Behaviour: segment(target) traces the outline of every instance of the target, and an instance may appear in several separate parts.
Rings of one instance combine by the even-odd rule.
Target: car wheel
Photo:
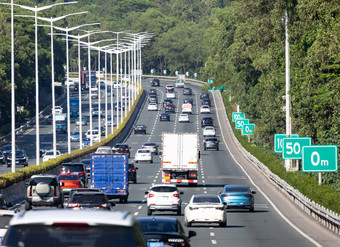
[[[25,201],[25,210],[28,211],[32,209],[32,206],[29,202]]]
[[[61,203],[57,205],[58,210],[59,209],[64,208],[64,206],[62,202]]]
[[[248,210],[251,212],[254,212],[254,207],[252,207]]]
[[[204,150],[206,150],[206,147],[204,147]]]
[[[217,147],[216,150],[219,151],[219,147]]]
[[[192,223],[187,221],[186,219],[184,223],[186,227],[191,227],[192,225]]]
[[[134,134],[136,134],[136,131],[134,131]]]
[[[137,178],[132,182],[135,184],[137,183]]]
[[[180,206],[177,210],[177,215],[181,215],[181,208]]]
[[[148,216],[151,216],[152,215],[152,211],[148,208],[147,213]]]
[[[127,203],[128,202],[128,198],[126,197],[124,198],[123,199],[123,203]]]
[[[227,222],[225,220],[224,222],[220,222],[219,225],[221,227],[227,227]]]
[[[153,163],[153,160],[150,160],[150,163]]]

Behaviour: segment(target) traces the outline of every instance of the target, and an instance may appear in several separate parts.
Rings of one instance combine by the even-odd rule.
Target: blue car
[[[70,138],[71,142],[75,142],[80,140],[80,135],[79,131],[75,131],[70,133]]]
[[[83,138],[82,141],[82,147],[84,148],[90,146],[90,138]]]
[[[221,195],[222,202],[225,204],[227,209],[238,208],[245,209],[249,209],[250,213],[254,211],[254,194],[256,194],[256,191],[254,191],[250,190],[249,186],[235,185],[225,185],[224,189],[222,193],[220,193]]]

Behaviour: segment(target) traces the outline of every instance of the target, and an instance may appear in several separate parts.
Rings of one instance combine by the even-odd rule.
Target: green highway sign
[[[287,138],[286,134],[274,134],[274,153],[282,153],[283,148],[282,143],[284,138]],[[293,138],[295,138],[299,137],[299,134],[291,134],[292,139]]]
[[[163,70],[163,74],[167,74],[167,70]]]
[[[303,147],[302,152],[302,172],[338,172],[338,149],[337,145],[315,145],[313,146],[307,146]]]
[[[85,67],[83,67],[83,69],[85,72],[87,68]]]
[[[179,73],[179,71],[175,71],[175,75],[178,75]]]
[[[189,76],[189,72],[186,72],[186,76]]]
[[[102,68],[103,72],[105,72],[105,68]]]
[[[197,77],[198,74],[196,73],[194,73],[194,77]]]
[[[240,119],[235,121],[235,125],[236,127],[234,128],[238,129],[242,129],[243,125],[245,124],[249,124],[249,119]]]
[[[255,131],[255,124],[244,124],[242,128],[242,135],[252,135]]]
[[[310,146],[312,145],[311,140],[312,142],[311,137],[303,137],[299,138],[284,138],[282,144],[282,158],[285,159],[290,159],[294,160],[298,159],[302,159],[302,148],[305,146]]]
[[[239,119],[244,119],[245,118],[245,114],[240,112],[233,112],[232,115],[232,121],[234,122]]]
[[[150,73],[151,71],[152,75],[154,73],[154,69],[151,69]]]
[[[209,83],[213,83],[213,79],[210,79],[209,77],[208,82]]]

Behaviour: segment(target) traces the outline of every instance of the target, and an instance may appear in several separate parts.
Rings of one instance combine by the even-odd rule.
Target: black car
[[[128,181],[131,181],[136,184],[137,182],[137,173],[138,167],[135,167],[134,163],[130,162],[128,164]]]
[[[160,116],[160,121],[170,121],[170,115],[167,113],[162,113]]]
[[[0,150],[0,164],[4,164],[5,162],[5,158],[3,154],[2,150]]]
[[[165,108],[165,112],[168,112],[175,113],[175,106],[173,105],[167,105]]]
[[[210,117],[205,116],[205,117],[202,118],[201,123],[201,127],[209,126],[213,126],[213,119]]]
[[[83,160],[79,161],[85,165],[85,186],[88,186],[90,183],[91,164],[91,160],[89,159],[81,159]]]
[[[3,147],[5,148],[2,149],[3,153],[5,159],[7,159],[7,158],[9,154],[12,150],[12,145],[10,144],[7,145]],[[18,148],[15,144],[15,150],[18,150]]]
[[[155,78],[155,80],[154,78],[151,82],[151,86],[160,86],[160,80]]]
[[[130,158],[130,146],[129,148],[128,144],[122,143],[117,143],[115,146],[115,147],[117,151],[117,153],[124,154],[128,154],[128,158]]]
[[[165,217],[141,217],[137,219],[143,231],[148,244],[148,246],[169,246],[180,247],[184,246],[186,247],[190,247],[190,238],[196,236],[196,231],[189,231],[187,237],[184,230],[179,220],[175,218]]]
[[[157,95],[157,90],[153,88],[152,87],[149,91],[149,95],[153,94]]]
[[[135,134],[139,133],[146,134],[146,131],[147,127],[143,124],[137,124],[134,128],[134,132]]]
[[[219,148],[219,141],[218,139],[214,137],[209,137],[211,138],[206,138],[204,142],[204,150],[211,149],[216,149],[218,152]]]
[[[77,192],[73,192],[67,204],[67,208],[74,209],[90,209],[101,210],[99,209],[105,210],[109,210],[113,211],[113,206],[115,206],[114,202],[109,202],[108,198],[104,192],[99,192],[79,191],[75,191]]]
[[[184,103],[191,103],[189,104],[193,105],[193,99],[191,98],[185,98],[183,102]]]
[[[173,104],[173,101],[171,99],[165,98],[167,99],[164,99],[163,103],[163,107],[164,107],[169,104]]]
[[[206,98],[202,100],[202,105],[207,105],[211,106],[211,102],[210,99]]]
[[[29,166],[28,165],[28,157],[24,150],[17,149],[15,152],[15,164],[18,165],[23,165],[25,167]],[[7,158],[7,167],[10,167],[12,162],[12,152],[10,152]]]
[[[209,99],[209,94],[207,92],[204,92],[200,93],[200,99],[204,99],[205,98]]]
[[[192,89],[187,87],[186,86],[183,90],[183,95],[192,95]]]

